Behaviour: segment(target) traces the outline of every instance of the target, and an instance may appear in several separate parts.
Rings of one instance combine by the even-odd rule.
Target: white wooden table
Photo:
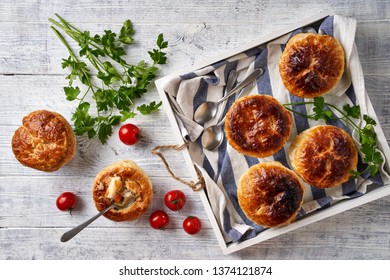
[[[358,20],[356,42],[364,73],[367,90],[386,136],[390,136],[389,106],[390,50],[390,4],[388,0],[365,1],[345,1],[329,0],[314,4],[309,0],[296,1],[224,0],[190,1],[175,0],[169,1],[102,1],[98,0],[66,1],[3,0],[0,4],[0,185],[0,259],[246,259],[390,259],[390,196],[381,199],[229,255],[222,254],[198,195],[171,178],[158,158],[150,154],[150,150],[157,145],[173,144],[172,130],[163,110],[152,117],[137,117],[130,121],[142,127],[145,137],[144,142],[134,146],[124,146],[115,134],[104,147],[97,141],[78,136],[77,154],[71,163],[55,173],[45,173],[24,167],[15,160],[10,145],[12,136],[24,116],[33,110],[46,109],[59,112],[69,119],[76,104],[66,101],[62,88],[66,83],[65,76],[67,72],[61,68],[61,60],[69,55],[50,29],[48,19],[57,13],[77,26],[95,33],[100,33],[105,29],[117,30],[127,17],[134,22],[137,43],[128,60],[147,59],[146,51],[154,46],[158,33],[162,32],[169,43],[168,62],[158,75],[162,76],[189,66],[206,58],[237,47],[255,38],[272,32],[320,11],[331,8],[338,14],[354,17]],[[79,224],[96,213],[91,196],[91,185],[96,174],[105,166],[120,159],[133,159],[150,175],[154,188],[154,197],[150,210],[136,222],[114,223],[104,218],[98,220],[68,243],[60,243],[60,236],[67,230]],[[182,213],[170,213],[171,223],[167,231],[157,231],[150,228],[147,220],[152,210],[163,208],[163,196],[169,189],[181,189],[188,195],[188,204]],[[76,192],[80,202],[72,216],[56,209],[55,198],[64,191]],[[199,216],[203,224],[201,233],[194,236],[186,235],[180,226],[183,219],[188,214]],[[170,153],[168,158],[177,175],[190,180],[181,153]],[[145,99],[154,100],[159,97],[153,86]]]

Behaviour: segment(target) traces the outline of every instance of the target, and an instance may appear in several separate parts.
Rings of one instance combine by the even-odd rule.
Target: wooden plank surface
[[[218,0],[198,1],[115,1],[3,0],[0,6],[0,113],[0,259],[269,259],[390,259],[390,198],[386,197],[229,255],[223,255],[197,194],[171,178],[158,158],[149,153],[155,145],[172,144],[172,130],[163,110],[152,117],[137,117],[132,121],[141,126],[145,135],[144,141],[135,147],[125,147],[113,136],[104,147],[97,141],[79,137],[75,160],[57,172],[48,174],[24,167],[14,159],[10,145],[12,134],[20,124],[22,117],[31,111],[43,108],[59,112],[69,119],[75,104],[67,101],[62,90],[66,83],[66,72],[61,67],[61,59],[67,57],[66,51],[50,29],[48,19],[57,13],[82,28],[98,34],[105,29],[118,30],[125,19],[129,18],[134,22],[137,43],[128,56],[129,62],[147,58],[146,50],[152,48],[158,33],[162,32],[170,44],[168,51],[168,64],[161,69],[160,76],[188,67],[209,57],[235,48],[260,36],[268,34],[303,18],[331,8],[338,14],[355,17],[358,21],[356,43],[365,77],[367,90],[387,139],[390,135],[389,105],[390,51],[390,4],[388,0],[364,1],[323,1],[316,3],[307,0],[299,1]],[[82,222],[96,213],[90,194],[94,176],[107,164],[126,158],[135,160],[151,177],[154,188],[154,197],[150,211],[136,222],[115,223],[103,218],[98,220],[71,242],[64,244],[59,241],[60,234]],[[189,204],[183,212],[171,214],[171,227],[165,231],[153,231],[148,224],[148,213],[162,207],[162,200],[166,191],[175,188],[183,190],[188,196]],[[56,210],[55,199],[60,193],[67,190],[75,191],[81,202],[72,215]],[[182,218],[190,214],[200,216],[204,228],[198,236],[187,236],[181,228]],[[169,153],[168,159],[178,176],[190,180],[181,153]],[[152,87],[145,100],[158,100],[158,94]]]

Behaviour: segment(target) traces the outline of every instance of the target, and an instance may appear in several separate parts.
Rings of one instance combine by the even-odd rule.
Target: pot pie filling
[[[131,179],[126,179],[122,180],[119,176],[112,177],[105,194],[105,198],[111,203],[115,203],[116,205],[121,206],[125,205],[129,200],[140,195],[140,185],[135,181]]]
[[[112,176],[101,181],[98,187],[99,196],[98,200],[102,207],[107,207],[114,203],[119,206],[125,205],[127,201],[136,197],[142,200],[141,187],[139,183],[133,180],[122,175],[122,177],[114,173]],[[121,211],[121,209],[114,208],[113,211]]]

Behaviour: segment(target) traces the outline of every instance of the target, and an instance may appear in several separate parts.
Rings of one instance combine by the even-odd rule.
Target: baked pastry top
[[[230,145],[239,152],[249,156],[261,158],[270,156],[278,151],[286,142],[290,134],[292,123],[291,113],[284,108],[275,98],[267,95],[258,94],[243,97],[236,100],[229,109],[226,115],[225,126],[226,137]]]
[[[327,35],[321,35],[310,33],[299,33],[290,39],[285,48],[279,61],[279,69],[280,75],[285,86],[289,92],[297,96],[305,98],[311,98],[322,95],[330,91],[339,81],[343,75],[345,64],[345,55],[342,47],[338,40],[331,36]]]
[[[12,150],[17,160],[24,165],[38,170],[50,172],[57,170],[73,159],[76,149],[76,140],[72,128],[64,117],[57,113],[44,110],[39,110],[30,113],[22,119],[22,125],[15,132],[12,139]]]
[[[126,208],[120,209],[112,209],[105,213],[104,216],[109,219],[118,222],[135,220],[146,212],[150,205],[152,200],[152,185],[148,176],[136,163],[130,160],[122,160],[122,161],[111,164],[98,173],[93,183],[92,194],[95,205],[98,211],[101,211],[114,203],[120,206],[126,204],[126,201],[132,199],[136,198],[135,201]]]
[[[247,217],[255,223],[264,227],[275,227],[289,224],[295,220],[297,214],[303,203],[303,197],[305,190],[304,186],[297,175],[291,170],[285,167],[278,162],[266,162],[254,165],[245,172],[240,179],[237,191],[238,201],[241,208]]]
[[[308,183],[319,188],[327,188],[337,186],[349,180],[351,176],[348,170],[356,170],[358,159],[358,152],[354,141],[350,135],[340,128],[329,125],[320,125],[308,129],[297,136],[293,141],[289,149],[288,154],[291,165],[296,173],[297,173]]]

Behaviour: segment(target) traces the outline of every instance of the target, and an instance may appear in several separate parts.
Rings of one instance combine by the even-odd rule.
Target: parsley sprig
[[[144,115],[148,115],[159,110],[162,102],[153,102],[136,106],[133,101],[140,98],[146,93],[151,81],[156,77],[158,69],[157,65],[166,63],[166,53],[162,51],[168,47],[168,42],[164,40],[163,34],[159,34],[156,42],[157,48],[147,52],[153,63],[149,66],[143,59],[136,65],[128,64],[123,57],[127,54],[124,47],[134,43],[134,29],[130,20],[125,20],[118,35],[110,30],[105,30],[103,35],[91,35],[89,31],[81,31],[57,14],[55,14],[58,20],[48,19],[52,24],[51,28],[69,52],[69,57],[62,62],[62,69],[70,68],[70,74],[65,77],[69,80],[69,85],[63,88],[68,101],[78,100],[78,105],[72,115],[72,120],[74,124],[74,130],[77,135],[87,135],[90,139],[97,135],[103,145],[112,134],[114,126],[136,115],[136,110]],[[77,55],[69,45],[59,29],[64,32],[81,47]],[[90,113],[91,105],[86,97],[91,94],[95,102],[96,110],[96,117]],[[73,86],[73,82],[78,79],[87,88],[82,91],[79,86]],[[91,74],[91,69],[97,70],[96,81]]]
[[[337,119],[341,120],[357,132],[359,136],[360,148],[361,151],[364,156],[363,162],[367,164],[367,168],[360,172],[353,170],[348,171],[355,176],[361,175],[369,170],[371,175],[375,175],[378,171],[378,167],[383,163],[383,158],[377,146],[376,135],[375,131],[376,121],[372,118],[365,114],[361,117],[360,106],[358,105],[352,106],[348,104],[344,105],[342,110],[332,104],[325,102],[324,97],[315,97],[312,101],[296,102],[283,104],[286,109],[292,112],[308,119],[319,120],[321,119],[327,122]],[[291,106],[300,105],[307,105],[309,104],[313,105],[313,114],[303,114],[292,109]],[[355,123],[353,119],[359,119],[363,123],[364,120],[364,126],[360,127]],[[340,117],[333,114],[332,110],[338,113]]]

